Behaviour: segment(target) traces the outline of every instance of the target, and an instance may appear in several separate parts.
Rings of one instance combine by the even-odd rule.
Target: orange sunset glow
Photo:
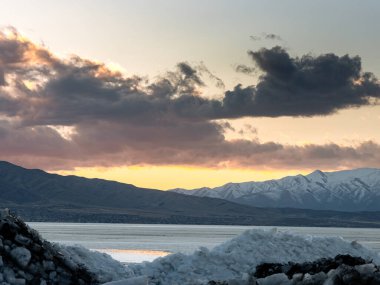
[[[379,59],[377,55],[378,39],[355,31],[374,28],[368,23],[352,24],[344,14],[337,16],[317,5],[315,9],[326,16],[326,20],[308,19],[296,28],[290,18],[305,17],[295,10],[310,11],[306,4],[296,6],[277,4],[288,16],[272,11],[271,4],[243,2],[244,10],[226,2],[218,5],[219,13],[214,13],[214,6],[209,3],[202,4],[206,17],[196,20],[192,16],[199,12],[196,4],[186,3],[185,8],[175,3],[162,5],[150,3],[152,9],[146,9],[146,3],[117,3],[118,9],[98,3],[91,3],[93,17],[85,17],[85,5],[70,9],[61,4],[53,8],[48,1],[41,8],[25,2],[27,9],[19,9],[21,4],[17,1],[9,6],[9,13],[0,12],[3,23],[0,33],[0,155],[4,160],[30,168],[39,168],[52,173],[109,179],[155,189],[214,187],[230,182],[259,181],[274,179],[289,175],[306,174],[318,169],[329,171],[367,167],[380,167],[380,106]],[[345,14],[369,13],[368,20],[373,16],[365,7],[350,3]],[[48,24],[30,19],[39,8],[44,9]],[[331,31],[330,27],[340,27],[343,22],[348,28]],[[168,12],[173,11],[173,17],[160,17]],[[352,34],[360,38],[352,43]],[[67,15],[77,20],[67,22]],[[363,49],[359,42],[367,43]]]

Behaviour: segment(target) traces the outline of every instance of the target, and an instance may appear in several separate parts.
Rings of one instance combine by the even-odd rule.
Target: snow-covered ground
[[[339,254],[349,254],[353,256],[360,256],[380,265],[380,257],[378,253],[363,246],[356,242],[349,242],[337,237],[320,237],[296,234],[289,232],[280,232],[275,229],[271,230],[254,229],[245,232],[239,236],[212,249],[201,248],[190,255],[178,253],[158,258],[154,261],[125,266],[114,260],[108,255],[104,253],[94,252],[81,247],[71,247],[61,246],[61,251],[72,258],[77,263],[83,263],[104,282],[111,281],[118,281],[109,284],[156,284],[187,285],[206,284],[210,280],[244,280],[258,264],[265,262],[274,262],[285,263],[290,261],[297,262],[313,261],[320,258],[334,257]]]

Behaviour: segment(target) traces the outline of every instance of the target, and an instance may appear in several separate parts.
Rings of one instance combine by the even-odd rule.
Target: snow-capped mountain
[[[324,172],[317,170],[308,175],[301,175],[285,177],[278,180],[272,180],[261,182],[229,183],[219,187],[213,188],[201,188],[192,190],[178,189],[171,190],[178,193],[203,197],[220,198],[239,203],[259,207],[296,208],[323,210],[354,211],[380,211],[380,169],[364,168],[360,169],[331,172]]]

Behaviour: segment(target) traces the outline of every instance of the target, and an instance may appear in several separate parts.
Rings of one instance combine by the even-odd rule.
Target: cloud
[[[265,39],[269,40],[273,40],[282,41],[282,40],[281,36],[277,35],[278,34],[268,33],[270,34],[265,33],[263,34]]]
[[[303,116],[327,115],[342,109],[372,104],[379,98],[379,83],[373,74],[362,71],[360,57],[340,56],[332,54],[313,56],[292,57],[281,47],[252,51],[248,54],[261,75],[256,86],[237,85],[234,89],[223,92],[218,100],[202,97],[203,77],[207,76],[223,87],[223,82],[203,65],[193,66],[186,62],[179,63],[174,70],[166,73],[153,80],[133,76],[127,77],[120,72],[111,70],[104,64],[79,57],[59,58],[45,47],[37,45],[12,30],[11,33],[0,32],[0,154],[2,158],[30,166],[51,169],[65,169],[78,166],[156,164],[199,165],[211,167],[223,166],[244,167],[301,167],[318,168],[374,166],[379,164],[380,146],[374,142],[364,142],[354,147],[345,147],[333,144],[297,146],[243,139],[231,141],[225,139],[224,132],[232,127],[226,122],[218,124],[217,120],[250,116],[254,117]],[[60,131],[70,129],[70,137]]]
[[[245,87],[238,85],[231,91],[227,91],[223,100],[223,107],[225,116],[237,117],[244,116],[262,117],[330,115],[338,111],[338,110],[375,104],[379,104],[380,92],[380,83],[372,73],[362,71],[361,60],[358,56],[351,57],[347,55],[339,56],[332,54],[325,54],[317,56],[308,55],[292,58],[284,48],[277,46],[270,49],[263,48],[258,51],[249,51],[250,56],[262,73],[257,85]]]
[[[257,36],[251,35],[250,38],[251,40],[256,41],[260,41],[264,39],[265,40],[272,40],[281,41],[283,40],[282,37],[276,34],[272,33],[262,33],[261,36]]]
[[[255,73],[256,69],[253,67],[248,66],[243,64],[240,64],[236,66],[235,71],[241,73],[249,75]]]
[[[251,35],[250,38],[251,40],[256,41],[260,41],[262,38],[258,36],[255,36]]]

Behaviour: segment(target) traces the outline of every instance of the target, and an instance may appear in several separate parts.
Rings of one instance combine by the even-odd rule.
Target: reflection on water
[[[29,225],[38,230],[43,237],[49,241],[62,243],[68,245],[79,244],[88,248],[102,251],[108,253],[118,260],[125,262],[135,262],[148,261],[164,254],[180,252],[185,253],[190,253],[202,246],[211,248],[240,234],[247,229],[260,228],[264,228],[269,229],[274,227],[236,226],[208,225],[161,225],[139,224],[108,224],[82,223],[29,223]],[[291,231],[296,233],[329,236],[340,236],[349,241],[355,240],[373,249],[380,251],[380,229],[338,228],[296,227],[276,227],[280,231]]]
[[[168,255],[171,253],[166,251],[150,250],[131,250],[123,249],[125,250],[119,249],[95,249],[96,251],[109,254],[111,256],[115,259],[123,263],[139,263],[145,261],[153,261],[154,259]]]

